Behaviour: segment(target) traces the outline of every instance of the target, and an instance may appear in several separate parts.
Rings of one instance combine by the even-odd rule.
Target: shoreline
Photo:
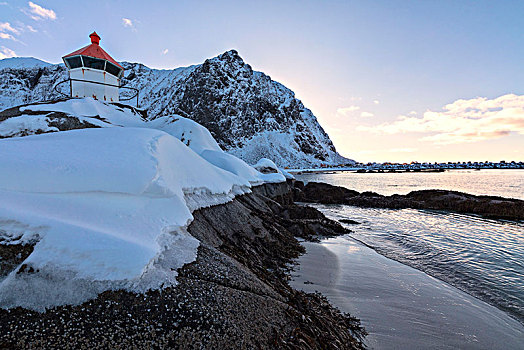
[[[399,169],[391,171],[388,169],[383,169],[379,171],[379,169],[369,169],[346,167],[348,168],[338,168],[334,168],[304,169],[284,169],[289,173],[294,175],[313,174],[318,174],[341,173],[345,172],[363,174],[380,174],[421,173],[425,174],[432,173],[441,173],[449,171],[451,172],[458,171],[489,171],[493,170],[504,171],[523,171],[524,169],[520,168],[483,168],[479,169],[473,168],[463,168],[429,169],[422,169],[418,170],[412,169]]]
[[[456,348],[497,349],[517,349],[521,346],[524,335],[524,326],[506,313],[442,281],[428,275],[423,272],[386,257],[348,236],[342,236],[334,238],[327,238],[318,243],[302,242],[307,252],[298,259],[291,285],[295,288],[308,292],[317,291],[326,296],[333,305],[360,318],[369,333],[366,339],[366,344],[376,349],[402,348],[406,349],[451,347]]]

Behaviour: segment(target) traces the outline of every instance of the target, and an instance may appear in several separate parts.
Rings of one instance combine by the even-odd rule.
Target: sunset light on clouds
[[[427,111],[420,117],[399,116],[396,121],[369,127],[359,126],[356,130],[378,133],[392,134],[405,133],[419,133],[424,135],[431,134],[420,138],[419,141],[431,142],[437,144],[450,144],[468,142],[475,142],[507,136],[512,133],[524,135],[524,96],[509,94],[491,100],[484,98],[478,98],[467,100],[458,100],[443,107],[442,111]]]

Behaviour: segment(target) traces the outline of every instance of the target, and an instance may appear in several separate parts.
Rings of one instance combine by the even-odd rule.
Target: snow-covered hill
[[[336,164],[350,162],[345,158],[341,157],[311,111],[297,99],[292,91],[263,73],[254,71],[233,49],[214,58],[206,60],[203,64],[169,70],[156,70],[137,63],[121,63],[126,70],[125,79],[128,85],[140,89],[140,107],[146,109],[151,120],[161,117],[178,114],[191,119],[206,127],[224,150],[239,157],[252,165],[263,157],[273,159],[279,166],[308,167],[324,164]],[[67,77],[67,72],[63,65],[51,65],[46,67],[36,66],[19,69],[6,67],[0,70],[0,110],[17,105],[54,99],[60,97],[53,89],[54,84]]]
[[[11,57],[13,58],[8,58],[0,60],[0,70],[5,68],[22,69],[26,68],[43,67],[47,67],[53,65],[47,62],[31,57]]]
[[[140,292],[176,284],[177,268],[195,259],[199,242],[184,230],[193,219],[192,212],[197,209],[227,202],[239,194],[249,193],[252,185],[285,182],[285,176],[279,171],[264,174],[232,155],[222,151],[207,129],[191,120],[175,115],[148,121],[133,110],[103,103],[89,98],[69,100],[50,104],[36,104],[16,109],[0,123],[0,130],[6,129],[6,122],[11,133],[0,141],[0,245],[34,244],[34,249],[24,261],[4,279],[0,278],[0,307],[21,306],[38,310],[55,305],[80,303],[110,289],[125,289]],[[28,134],[43,133],[24,137],[8,137]]]

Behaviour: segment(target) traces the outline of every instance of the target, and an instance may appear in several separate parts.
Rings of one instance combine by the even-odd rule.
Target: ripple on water
[[[473,216],[450,213],[407,209],[397,210],[360,208],[342,205],[315,205],[331,218],[338,219],[347,218],[358,221],[360,225],[346,226],[354,231],[351,235],[386,256],[423,271],[495,306],[511,315],[524,324],[524,224],[489,220]]]

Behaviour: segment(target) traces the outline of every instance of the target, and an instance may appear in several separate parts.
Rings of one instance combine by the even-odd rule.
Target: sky
[[[524,1],[440,0],[326,1],[118,1],[0,0],[0,57],[30,56],[54,63],[60,62],[62,56],[88,44],[88,34],[95,30],[102,38],[101,45],[118,61],[140,62],[152,68],[169,69],[198,63],[231,49],[236,49],[245,62],[291,89],[315,115],[342,155],[362,162],[461,161],[524,160]]]

